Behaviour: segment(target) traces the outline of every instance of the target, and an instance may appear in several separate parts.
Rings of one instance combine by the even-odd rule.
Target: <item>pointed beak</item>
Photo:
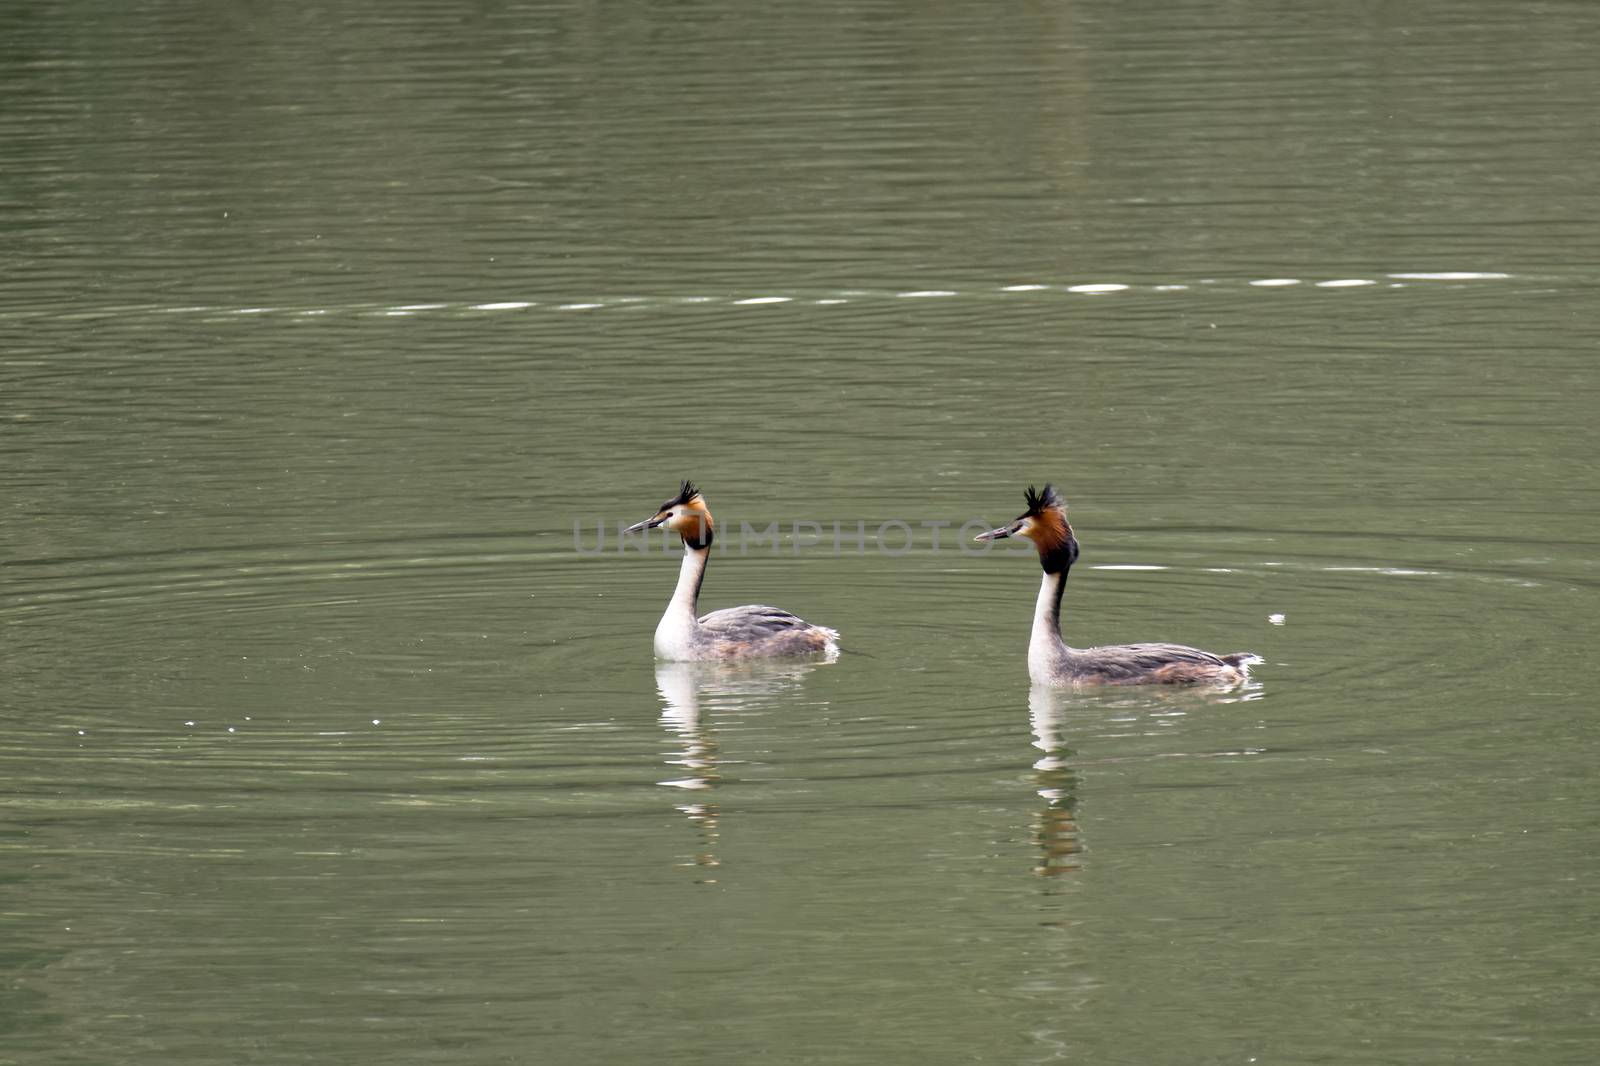
[[[635,524],[623,530],[624,535],[646,531],[658,527],[666,521],[666,517],[659,514],[650,518]]]
[[[1006,526],[990,530],[976,535],[973,539],[978,542],[1005,539],[1014,535],[1021,527],[1021,522],[1014,522]]]

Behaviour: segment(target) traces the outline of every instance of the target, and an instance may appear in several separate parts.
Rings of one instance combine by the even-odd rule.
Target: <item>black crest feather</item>
[[[700,490],[689,480],[685,479],[682,483],[679,493],[673,498],[665,502],[662,506],[662,510],[681,504],[686,504],[700,494]]]
[[[1046,483],[1042,491],[1037,491],[1031,484],[1025,491],[1025,499],[1028,506],[1027,515],[1036,515],[1047,509],[1065,509],[1065,503],[1050,483]]]

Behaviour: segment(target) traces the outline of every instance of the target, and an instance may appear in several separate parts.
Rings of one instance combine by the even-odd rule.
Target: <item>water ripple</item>
[[[581,311],[623,308],[660,308],[706,305],[740,308],[805,303],[820,306],[889,300],[1003,296],[1043,299],[1063,295],[1080,296],[1191,291],[1196,287],[1227,288],[1236,283],[1205,277],[1191,282],[1174,281],[1141,283],[1110,281],[1062,283],[1025,282],[965,289],[846,290],[714,296],[706,295],[637,294],[564,298],[494,300],[478,302],[413,302],[393,305],[359,304],[332,307],[246,306],[128,306],[94,309],[14,309],[0,313],[0,319],[62,320],[143,315],[260,317],[265,316],[309,317],[335,315],[404,317],[540,310],[551,311]],[[1370,277],[1324,278],[1269,277],[1237,281],[1246,289],[1306,286],[1317,289],[1381,287],[1397,288],[1416,281],[1463,283],[1514,280],[1515,274],[1488,271],[1388,272]]]

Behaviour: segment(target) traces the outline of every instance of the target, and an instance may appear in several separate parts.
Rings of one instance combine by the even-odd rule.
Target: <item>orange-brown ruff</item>
[[[1030,486],[1025,492],[1028,510],[1012,523],[978,535],[980,541],[1022,536],[1034,542],[1044,573],[1037,602],[1028,658],[1030,678],[1040,684],[1119,685],[1151,683],[1232,686],[1246,681],[1250,664],[1261,660],[1249,652],[1218,655],[1183,645],[1160,643],[1100,646],[1083,649],[1069,647],[1060,636],[1060,604],[1068,573],[1080,549],[1067,518],[1064,503],[1048,483],[1040,493]]]
[[[685,550],[677,588],[655,632],[654,647],[658,658],[676,660],[714,660],[801,655],[811,653],[836,654],[838,633],[830,628],[813,625],[782,609],[764,605],[750,605],[719,610],[697,618],[697,601],[714,538],[714,522],[701,493],[690,481],[684,481],[678,495],[664,503],[654,516],[627,529],[628,533],[665,526],[681,536]]]

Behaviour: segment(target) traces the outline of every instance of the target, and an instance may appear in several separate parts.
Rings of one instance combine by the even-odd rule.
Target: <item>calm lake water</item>
[[[0,12],[0,832],[4,855],[0,1062],[48,1066],[112,1063],[1586,1063],[1600,1045],[1596,643],[1600,638],[1596,327],[1600,288],[1600,7],[1582,2],[867,4],[102,4],[65,0]],[[957,527],[1019,514],[1022,486],[1050,480],[1068,497],[1084,553],[1065,597],[1069,641],[1174,640],[1265,657],[1246,691],[1030,692],[1024,658],[1038,569],[1026,554],[966,551]],[[838,661],[721,667],[654,664],[650,638],[678,565],[659,543],[618,552],[616,526],[643,518],[687,476],[701,483],[723,531],[701,606],[771,601],[843,632]]]

